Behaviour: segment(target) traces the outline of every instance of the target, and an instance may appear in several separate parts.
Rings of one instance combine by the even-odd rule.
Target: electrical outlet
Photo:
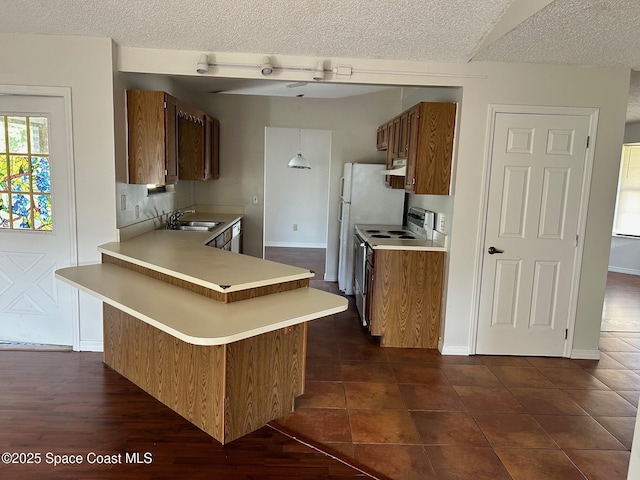
[[[297,231],[298,230],[298,226],[297,224],[293,224],[293,231]]]
[[[121,210],[126,210],[126,195],[122,194],[124,195],[121,195]]]
[[[445,232],[446,224],[446,216],[443,214],[438,214],[437,230],[443,233]]]
[[[140,209],[139,205],[135,205],[135,219],[139,219],[140,217]]]

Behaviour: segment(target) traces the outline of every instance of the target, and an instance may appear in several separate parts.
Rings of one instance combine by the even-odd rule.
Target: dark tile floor
[[[443,356],[432,350],[382,348],[360,326],[355,308],[351,305],[347,312],[309,323],[306,392],[296,400],[296,411],[273,424],[385,479],[454,479],[522,479],[626,479],[635,419],[640,392],[640,332],[602,332],[600,347],[603,355],[600,361],[531,357],[474,356]],[[314,281],[314,287],[337,292],[336,284]]]

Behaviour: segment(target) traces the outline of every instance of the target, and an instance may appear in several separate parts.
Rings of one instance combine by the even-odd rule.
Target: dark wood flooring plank
[[[338,479],[366,478],[362,473],[294,440],[268,426],[224,446],[188,422],[102,363],[102,355],[98,353],[0,351],[0,452],[41,453],[41,464],[0,464],[0,477],[15,480],[40,478],[53,479],[92,479],[147,480],[184,478],[189,479]],[[67,466],[47,464],[46,454],[82,455],[83,464]],[[121,464],[89,464],[86,456],[93,452],[100,455],[121,455]],[[139,454],[143,463],[147,451],[152,462],[139,464],[126,463],[126,455]]]

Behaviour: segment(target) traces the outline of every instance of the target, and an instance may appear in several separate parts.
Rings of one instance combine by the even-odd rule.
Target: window
[[[619,235],[640,236],[640,144],[623,145],[620,176],[613,233]]]
[[[49,126],[48,118],[40,116],[22,116],[0,115],[0,229],[51,231],[53,227],[49,146],[48,130]]]

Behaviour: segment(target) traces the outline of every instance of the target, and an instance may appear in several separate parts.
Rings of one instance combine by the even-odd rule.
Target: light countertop
[[[446,239],[447,237],[435,231],[434,240],[414,239],[386,238],[373,238],[362,234],[360,228],[383,230],[394,230],[405,229],[407,228],[396,225],[380,225],[369,224],[365,225],[356,225],[356,229],[363,237],[367,237],[367,241],[373,249],[402,250],[435,251],[447,252]]]
[[[302,288],[226,304],[112,264],[97,264],[77,267],[62,268],[56,271],[57,278],[149,324],[186,342],[197,345],[222,345],[347,310],[348,302],[347,298],[310,288]]]
[[[156,229],[122,242],[112,242],[98,246],[98,252],[217,291],[226,293],[313,277],[314,273],[309,270],[218,249],[205,245],[221,232],[241,218],[241,215],[196,213],[192,215],[185,215],[181,220],[198,220],[221,221],[225,224],[210,232]]]

